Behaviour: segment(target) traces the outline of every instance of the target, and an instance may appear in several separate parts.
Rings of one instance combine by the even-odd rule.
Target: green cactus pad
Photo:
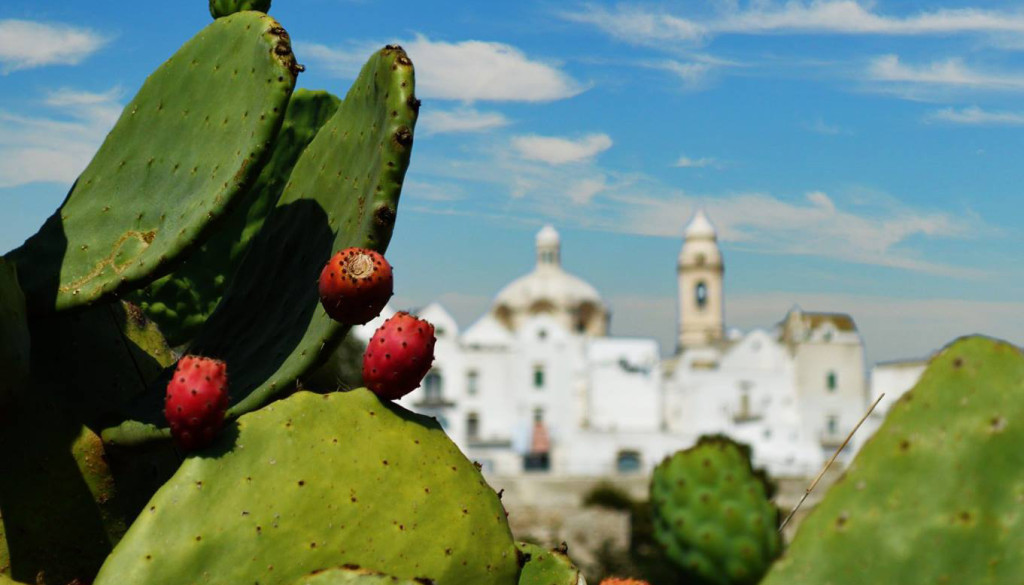
[[[274,211],[256,236],[218,306],[187,352],[225,360],[231,377],[229,417],[257,409],[295,386],[296,379],[319,365],[343,339],[348,328],[327,316],[320,304],[317,283],[320,272],[334,251],[354,246],[384,251],[390,239],[403,178],[408,166],[418,105],[414,95],[413,67],[402,48],[388,46],[371,57],[333,117],[321,129],[302,154]],[[128,443],[149,440],[163,429],[162,399],[156,391],[129,411],[128,424],[103,431],[104,439]]]
[[[30,341],[24,296],[19,285],[15,267],[12,262],[0,257],[0,409],[25,387],[29,377]]]
[[[108,294],[128,291],[170,270],[174,261],[199,242],[256,175],[277,132],[298,71],[286,32],[271,17],[253,11],[216,20],[191,40],[147,79],[55,214],[24,245],[8,254],[19,267],[19,277],[32,314],[90,304]]]
[[[267,13],[271,5],[271,0],[209,0],[209,8],[211,15],[215,19],[228,16],[237,12],[251,10]]]
[[[434,581],[427,579],[403,579],[360,568],[349,566],[316,571],[295,581],[292,585],[431,585]]]
[[[125,404],[149,391],[150,385],[168,365],[174,363],[175,357],[158,330],[135,305],[121,301],[101,303],[80,311],[62,312],[38,317],[31,322],[32,350],[35,360],[35,381],[46,386],[54,399],[65,409],[74,412],[77,418],[97,430],[110,420],[120,420],[118,414]]]
[[[564,552],[550,550],[532,543],[518,542],[515,546],[524,562],[517,585],[578,585],[582,580],[581,572]]]
[[[202,583],[208,585],[251,583],[290,583],[317,569],[348,564],[384,571],[399,578],[429,577],[439,585],[481,584],[514,585],[518,569],[514,545],[500,501],[477,471],[434,421],[381,401],[365,388],[349,392],[320,395],[302,391],[242,417],[227,427],[211,447],[188,457],[171,480],[159,490],[105,563],[94,585]]]
[[[830,585],[866,583],[1007,585],[1020,583],[1024,568],[1024,368],[1024,354],[1015,346],[981,336],[956,340],[933,359],[916,386],[892,407],[882,426],[863,447],[843,477],[801,524],[788,552],[770,571],[764,585]]]
[[[726,585],[757,583],[781,551],[781,540],[777,531],[778,511],[770,501],[772,489],[763,473],[754,471],[751,466],[749,448],[722,436],[702,437],[694,447],[676,453],[659,464],[652,475],[650,494],[656,539],[669,557],[683,569],[711,583]]]
[[[301,89],[294,93],[288,103],[283,123],[275,141],[270,157],[246,195],[214,233],[171,274],[161,278],[129,297],[138,303],[150,318],[156,322],[170,345],[175,347],[187,344],[209,317],[221,298],[228,281],[252,240],[277,202],[300,155],[322,126],[336,111],[341,100],[327,92]]]
[[[0,542],[0,573],[21,581],[36,583],[41,574],[45,583],[69,583],[76,579],[89,582],[126,528],[128,521],[105,458],[104,448],[98,437],[49,404],[39,387],[36,393],[19,396],[9,410],[0,431],[0,496],[4,528],[4,542]]]

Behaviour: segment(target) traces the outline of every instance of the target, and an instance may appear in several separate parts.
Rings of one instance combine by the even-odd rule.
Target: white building
[[[410,409],[437,417],[467,456],[483,464],[486,471],[507,475],[530,471],[577,475],[648,472],[665,456],[693,444],[701,434],[724,433],[753,446],[755,461],[777,476],[814,474],[860,418],[868,402],[863,344],[852,318],[845,314],[805,312],[795,307],[776,325],[743,333],[724,328],[724,261],[712,223],[699,211],[686,229],[678,264],[679,304],[678,346],[674,357],[663,359],[656,340],[608,337],[609,310],[594,287],[565,271],[561,264],[559,235],[550,225],[543,228],[536,237],[537,264],[533,271],[515,280],[498,293],[489,311],[463,332],[443,306],[433,303],[417,313],[435,325],[437,340],[435,365],[420,387],[400,401]],[[388,309],[377,319],[354,331],[364,342],[392,311]]]

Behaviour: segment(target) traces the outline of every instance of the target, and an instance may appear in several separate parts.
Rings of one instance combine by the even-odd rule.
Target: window
[[[543,409],[539,408],[535,408],[533,411],[533,421],[536,423],[543,423]]]
[[[696,285],[695,292],[695,298],[698,309],[702,310],[706,307],[707,301],[707,285],[702,281]]]
[[[467,393],[470,395],[476,395],[478,392],[479,375],[477,370],[467,370]]]
[[[695,262],[696,266],[701,266],[705,265],[706,262],[706,258],[704,254],[697,254],[695,258]]]
[[[443,380],[442,376],[438,370],[432,370],[424,377],[423,385],[426,402],[440,402],[442,398],[442,392]]]
[[[479,436],[479,425],[480,423],[478,414],[474,412],[470,412],[467,416],[466,423],[466,429],[467,437],[471,440],[476,440]]]
[[[827,433],[830,435],[836,435],[838,432],[838,417],[835,415],[829,415],[827,419]]]
[[[539,339],[544,341],[547,337],[547,330],[545,329],[540,329],[537,334]]]
[[[624,450],[619,452],[618,453],[616,459],[616,468],[619,473],[631,473],[640,471],[641,467],[641,457],[639,452],[631,450]]]
[[[834,370],[830,370],[827,374],[826,379],[826,383],[827,389],[831,392],[836,390],[837,384],[837,375]]]
[[[751,416],[750,399],[749,391],[745,389],[741,392],[740,401],[740,411],[739,416],[742,418],[748,418]]]
[[[533,366],[533,383],[534,387],[539,389],[544,387],[545,379],[544,373],[545,374],[543,365],[538,364]]]

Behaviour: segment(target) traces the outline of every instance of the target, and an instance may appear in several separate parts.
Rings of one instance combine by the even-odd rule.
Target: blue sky
[[[685,221],[701,205],[719,230],[726,259],[726,321],[741,328],[772,326],[793,303],[810,310],[850,312],[862,329],[870,361],[926,355],[958,335],[981,332],[1024,344],[1024,198],[1024,101],[1024,3],[819,0],[671,2],[389,2],[329,0],[276,0],[270,11],[291,34],[298,59],[307,66],[298,85],[342,94],[371,51],[391,41],[404,45],[416,66],[421,119],[389,257],[396,269],[396,305],[414,307],[439,298],[466,327],[508,281],[533,267],[533,233],[549,222],[562,233],[564,265],[596,286],[612,307],[612,334],[657,337],[666,352],[673,348],[676,292],[675,265]],[[0,252],[16,246],[52,212],[144,78],[210,20],[205,1],[150,3],[4,0],[0,19]]]

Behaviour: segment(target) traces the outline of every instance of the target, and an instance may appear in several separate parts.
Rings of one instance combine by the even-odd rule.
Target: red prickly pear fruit
[[[168,385],[165,400],[165,415],[175,441],[183,450],[190,451],[203,447],[211,442],[223,425],[225,413],[228,406],[227,372],[225,361],[196,356],[184,356],[178,363],[174,376]]]
[[[393,283],[392,268],[382,255],[372,250],[351,247],[337,252],[327,263],[321,273],[319,280],[319,293],[321,302],[327,314],[334,320],[348,324],[365,324],[377,316],[393,294]]]
[[[393,400],[400,398],[418,387],[420,383],[431,367],[434,357],[435,338],[433,325],[406,312],[398,312],[377,329],[364,352],[362,373],[364,382],[368,388],[384,399]]]

